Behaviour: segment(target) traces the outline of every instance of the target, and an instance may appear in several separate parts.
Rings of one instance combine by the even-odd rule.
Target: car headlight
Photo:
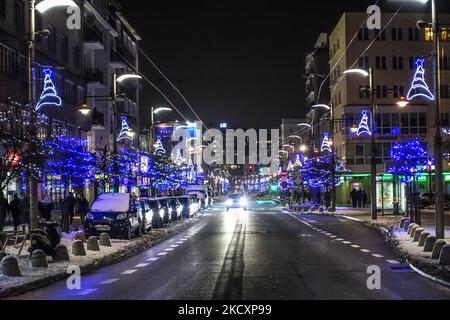
[[[233,203],[232,199],[227,199],[226,201],[226,205],[231,206]]]
[[[94,214],[90,213],[88,213],[86,217],[87,220],[94,220]]]
[[[123,220],[127,219],[128,215],[126,213],[122,213],[117,216],[117,220]]]
[[[246,206],[248,203],[247,199],[245,198],[241,198],[239,201],[240,206]]]

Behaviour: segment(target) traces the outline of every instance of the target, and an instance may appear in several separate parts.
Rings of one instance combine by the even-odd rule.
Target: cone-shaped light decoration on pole
[[[362,118],[358,128],[357,134],[358,136],[362,136],[366,135],[370,136],[372,135],[371,131],[369,127],[369,118],[367,110],[364,110],[362,113]]]
[[[412,84],[407,96],[407,98],[409,101],[413,99],[422,97],[426,98],[430,100],[434,100],[434,96],[431,92],[425,80],[425,71],[424,67],[425,59],[416,59],[416,70]]]
[[[40,97],[40,99],[35,109],[36,111],[40,110],[43,106],[53,106],[60,107],[62,104],[62,99],[57,94],[52,78],[53,71],[49,68],[45,68],[43,71],[44,77],[44,87]]]
[[[123,140],[128,140],[133,141],[133,135],[131,130],[128,124],[127,119],[126,117],[122,117],[122,128],[117,139],[117,142],[119,142]]]
[[[160,139],[158,139],[155,144],[154,147],[154,153],[157,154],[166,154],[166,152]]]
[[[329,134],[327,133],[325,133],[321,148],[321,152],[327,152],[332,153],[331,146],[329,138]]]

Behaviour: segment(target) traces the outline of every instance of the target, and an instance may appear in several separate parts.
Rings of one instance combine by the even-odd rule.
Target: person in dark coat
[[[84,224],[84,220],[89,210],[89,203],[82,193],[77,200],[78,204],[78,212],[80,216],[81,220],[81,223]]]
[[[9,210],[11,213],[11,214],[13,221],[14,227],[14,231],[17,231],[20,224],[20,220],[22,208],[22,204],[20,199],[18,195],[16,194],[15,194],[13,199],[9,205]]]
[[[4,192],[0,192],[0,231],[3,231],[6,221],[6,217],[8,212],[8,202],[3,193]]]
[[[76,202],[75,198],[73,197],[72,193],[69,193],[67,197],[65,198],[63,202],[62,213],[62,226],[63,232],[69,232],[70,230],[70,225],[72,224]]]
[[[38,209],[40,213],[41,218],[47,221],[50,221],[51,219],[51,213],[54,208],[53,202],[51,200],[47,194],[45,194],[41,200],[38,205]]]
[[[351,198],[353,208],[357,208],[358,200],[358,192],[356,188],[353,188],[353,189],[350,194],[350,200]]]
[[[362,195],[361,193],[362,200],[362,204],[364,209],[367,205],[368,201],[368,196],[364,190],[362,190]]]
[[[362,202],[362,191],[360,188],[357,192],[357,203],[359,208],[362,208],[363,207]]]
[[[29,198],[27,193],[24,193],[22,197],[22,211],[21,222],[24,226],[23,227],[23,231],[25,231],[25,225],[29,225],[30,219],[29,220],[30,216],[29,213],[30,205]]]

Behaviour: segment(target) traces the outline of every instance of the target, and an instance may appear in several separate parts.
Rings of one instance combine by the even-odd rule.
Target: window
[[[370,61],[368,56],[364,56],[360,58],[358,62],[359,63],[359,67],[363,69],[369,69],[370,65]]]
[[[409,28],[409,38],[408,36],[409,41],[419,41],[420,39],[419,29],[415,28]]]
[[[450,89],[448,84],[445,84],[441,85],[441,98],[445,99],[449,99],[450,97],[450,92],[449,88]]]
[[[381,30],[376,29],[375,32],[375,37],[377,41],[385,41],[386,39],[386,34],[384,29],[379,29]]]
[[[52,52],[56,52],[56,44],[57,40],[56,29],[53,25],[49,24],[48,27],[49,32],[50,30],[50,34],[48,38],[48,49]]]
[[[386,68],[386,57],[384,56],[377,56],[376,59],[376,69],[381,70],[385,70]]]
[[[403,70],[404,68],[403,57],[393,57],[393,69],[396,70]]]
[[[369,99],[370,97],[370,88],[367,86],[359,86],[359,95],[360,99]]]
[[[369,29],[367,28],[361,28],[360,30],[359,28],[358,35],[358,40],[361,41],[368,41],[369,39]]]
[[[402,41],[403,39],[403,29],[401,28],[392,28],[392,41]]]
[[[17,52],[13,49],[6,46],[0,43],[0,73],[7,76],[12,77],[16,77],[17,75]]]
[[[78,45],[74,45],[73,48],[73,53],[72,51],[73,57],[73,65],[76,67],[80,67],[81,63],[80,62],[80,47]]]
[[[425,35],[425,41],[430,42],[434,40],[434,36],[433,29],[430,27],[428,27],[424,29]],[[450,41],[450,29],[445,27],[443,28],[441,28],[441,40],[444,41]]]
[[[434,37],[432,28],[430,27],[428,27],[424,29],[425,35],[425,41],[429,42],[432,41],[433,41]]]
[[[404,97],[404,86],[402,85],[394,85],[393,88],[393,94],[394,98],[399,98]]]
[[[0,0],[0,18],[5,18],[6,16],[6,0]]]
[[[68,49],[69,51],[69,41],[67,36],[66,35],[62,35],[61,38],[61,56],[65,62],[68,62],[69,54]]]
[[[16,0],[15,3],[15,26],[18,33],[23,33],[25,29],[25,5],[23,1],[21,0]]]

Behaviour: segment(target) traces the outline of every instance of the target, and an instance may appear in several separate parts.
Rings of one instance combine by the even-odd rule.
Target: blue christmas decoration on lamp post
[[[321,152],[327,152],[332,153],[332,151],[329,138],[329,134],[327,133],[325,133],[324,136],[321,148]]]
[[[43,70],[44,76],[44,87],[42,92],[40,96],[40,99],[35,109],[36,111],[40,110],[43,106],[53,106],[60,107],[62,104],[62,100],[58,95],[55,88],[52,78],[53,73],[50,68],[46,68]]]
[[[416,69],[413,81],[410,89],[406,98],[410,101],[416,98],[424,97],[432,101],[436,98],[434,96],[431,92],[425,80],[425,71],[424,66],[425,60],[421,58],[417,59],[415,63]]]
[[[372,133],[369,127],[369,120],[368,111],[366,110],[365,109],[362,113],[362,118],[358,128],[357,134],[358,136],[362,136],[366,135],[367,136],[371,136],[372,134]]]
[[[117,142],[119,142],[126,139],[132,141],[133,141],[133,136],[132,131],[130,128],[126,117],[122,117],[122,128],[117,139]]]

